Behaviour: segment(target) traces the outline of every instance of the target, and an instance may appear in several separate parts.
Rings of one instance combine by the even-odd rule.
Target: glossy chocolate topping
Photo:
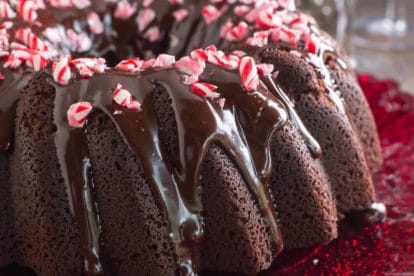
[[[88,152],[83,129],[72,129],[67,123],[66,112],[71,104],[80,101],[88,101],[108,115],[141,164],[147,177],[155,187],[168,215],[179,264],[184,274],[191,274],[194,270],[193,256],[198,244],[203,238],[202,205],[198,196],[199,174],[201,165],[210,145],[217,144],[225,148],[239,167],[257,200],[273,241],[275,254],[279,253],[282,247],[281,237],[276,221],[273,203],[268,192],[266,181],[270,178],[271,167],[270,152],[270,140],[272,133],[287,122],[287,114],[282,104],[262,85],[257,92],[247,93],[241,88],[238,74],[209,64],[200,79],[218,86],[217,91],[226,102],[223,107],[217,102],[192,94],[188,86],[183,84],[178,73],[173,69],[157,71],[153,70],[136,75],[127,74],[114,71],[88,79],[77,80],[65,87],[56,85],[55,122],[57,129],[55,140],[58,155],[65,181],[69,185],[68,190],[73,213],[81,231],[82,248],[85,255],[85,271],[89,273],[101,272],[102,268],[99,259],[99,230],[97,214],[91,192],[93,186],[87,173],[89,166]],[[172,165],[171,158],[161,144],[160,129],[151,95],[157,85],[164,86],[171,99],[177,125],[179,150],[179,162],[176,167]],[[141,111],[132,111],[122,108],[112,101],[112,92],[117,83],[122,83],[143,106]]]

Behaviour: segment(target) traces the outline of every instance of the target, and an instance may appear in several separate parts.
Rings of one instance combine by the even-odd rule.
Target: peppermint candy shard
[[[312,34],[306,37],[306,47],[310,53],[311,52],[313,54],[317,54],[319,50],[321,41],[319,40],[321,39],[314,34]]]
[[[238,25],[235,26],[229,29],[226,34],[225,37],[226,40],[231,42],[234,41],[238,41],[242,40],[247,37],[247,36],[249,32],[249,27],[247,23],[243,21],[241,22],[239,22]]]
[[[222,11],[218,10],[215,6],[211,5],[207,5],[202,8],[202,14],[206,23],[209,24],[216,20],[222,15]]]
[[[189,13],[188,12],[186,9],[182,8],[182,9],[177,10],[173,12],[173,15],[176,21],[176,22],[180,23],[181,22],[187,18]]]
[[[258,72],[254,59],[251,57],[243,57],[240,62],[239,69],[239,71],[243,88],[248,92],[251,92],[256,91],[259,85],[259,79]]]
[[[134,100],[131,94],[128,90],[122,88],[122,84],[118,83],[116,88],[113,92],[112,97],[113,101],[119,105],[126,108],[136,110],[140,110],[141,106],[141,105],[138,101]]]
[[[272,64],[267,64],[261,63],[263,64],[258,64],[256,65],[258,73],[262,76],[268,75],[272,75],[272,74],[274,70],[274,65]]]
[[[148,27],[151,22],[155,19],[156,15],[153,9],[147,8],[141,9],[136,19],[136,21],[138,26],[138,30],[142,32],[144,30]]]
[[[196,81],[200,75],[204,72],[205,66],[206,66],[204,61],[200,59],[194,59],[188,56],[186,56],[178,60],[175,64],[175,68],[181,73],[192,76]]]
[[[215,92],[214,92],[218,87],[212,84],[203,82],[195,82],[197,83],[193,83],[190,87],[191,92],[197,95],[198,95],[209,98],[214,99],[218,98],[220,96],[219,93]]]
[[[1,1],[0,4],[0,18],[3,19],[11,19],[16,17],[16,13],[14,11],[11,7],[9,3],[5,1]]]
[[[116,8],[114,12],[114,17],[116,18],[123,19],[127,19],[131,17],[136,11],[136,8],[137,6],[135,2],[132,6],[127,0],[122,0],[118,2]]]
[[[144,61],[139,58],[135,57],[137,58],[132,58],[125,60],[124,60],[117,64],[115,68],[116,68],[122,71],[127,72],[133,73],[141,70],[143,65]]]
[[[190,53],[190,57],[197,60],[197,59],[205,61],[208,59],[208,56],[205,50],[199,48],[194,50]]]
[[[60,61],[54,62],[52,66],[52,73],[54,80],[58,83],[62,85],[67,85],[69,81],[71,78],[71,71],[70,67],[71,57],[72,56],[68,55],[61,58]]]
[[[84,102],[79,102],[72,104],[69,108],[67,112],[67,119],[70,126],[76,128],[82,128],[84,125],[93,107],[92,106],[89,102],[83,101]]]
[[[94,12],[90,12],[87,17],[87,21],[90,31],[95,34],[99,34],[103,33],[104,29],[104,27],[103,23],[100,18],[98,14]]]
[[[152,65],[153,68],[157,68],[164,69],[171,68],[172,66],[175,62],[175,56],[166,54],[160,54],[155,60],[155,61]]]

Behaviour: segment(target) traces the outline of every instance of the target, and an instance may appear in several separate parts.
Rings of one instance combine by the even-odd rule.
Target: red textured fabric
[[[367,75],[359,75],[359,81],[372,108],[378,127],[385,160],[382,170],[374,176],[379,201],[383,202],[387,205],[388,217],[385,223],[356,229],[345,224],[341,225],[340,237],[328,245],[294,252],[286,252],[281,255],[265,275],[379,275],[401,273],[414,273],[414,97],[402,92],[396,82],[389,80],[381,81]]]

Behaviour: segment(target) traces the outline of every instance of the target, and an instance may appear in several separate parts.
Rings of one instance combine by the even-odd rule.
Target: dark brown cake
[[[0,91],[0,268],[13,263],[31,268],[40,275],[173,275],[177,273],[189,275],[203,271],[237,272],[251,275],[267,269],[282,249],[288,250],[328,242],[337,237],[337,222],[352,213],[359,221],[371,222],[379,217],[370,173],[381,165],[382,159],[376,129],[370,110],[341,49],[326,35],[318,30],[312,18],[295,10],[293,1],[228,1],[146,1],[109,3],[104,1],[70,1],[70,5],[56,1],[46,1],[46,9],[40,3],[24,0],[18,3],[9,1],[0,3],[3,21],[0,38],[11,40],[3,46],[2,79]],[[103,56],[113,68],[107,67],[101,59],[80,57]]]

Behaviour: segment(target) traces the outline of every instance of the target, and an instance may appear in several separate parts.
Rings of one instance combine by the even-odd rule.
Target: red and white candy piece
[[[199,82],[192,84],[190,87],[191,92],[197,95],[214,99],[218,98],[220,96],[219,93],[215,92],[214,92],[218,87],[212,84],[203,82]]]
[[[85,33],[78,33],[76,32],[72,29],[68,29],[66,30],[66,34],[67,42],[69,47],[77,52],[84,52],[89,50],[92,46],[92,42],[88,35]]]
[[[243,57],[240,62],[239,71],[243,88],[248,92],[251,92],[256,91],[259,85],[259,80],[258,71],[255,63],[254,58],[246,56],[248,57]]]
[[[71,71],[70,67],[71,57],[70,55],[66,55],[59,60],[61,61],[54,62],[52,66],[52,71],[54,80],[58,83],[62,85],[64,85],[68,84],[68,83],[71,78]]]
[[[186,19],[189,13],[188,13],[187,9],[182,8],[182,9],[177,10],[173,12],[173,15],[176,21],[177,22],[179,23]]]
[[[32,32],[29,28],[20,28],[16,31],[15,36],[15,38],[20,41],[24,43],[25,45],[31,49],[43,51],[48,49],[48,48],[45,43],[41,40],[34,34]]]
[[[3,73],[0,73],[0,80],[4,80],[5,78]]]
[[[87,78],[91,77],[96,73],[102,73],[105,71],[106,67],[106,63],[105,59],[101,58],[78,58],[78,59],[71,60],[70,65],[74,66],[79,72],[79,73],[83,78]]]
[[[12,50],[10,54],[4,64],[4,68],[16,68],[22,65],[23,63],[28,61],[32,59],[32,55],[29,52],[29,51],[21,49],[17,49],[19,50]]]
[[[152,65],[153,68],[158,68],[162,69],[171,68],[172,66],[175,62],[175,56],[170,55],[166,54],[160,54],[155,60],[155,61]]]
[[[128,90],[123,89],[121,84],[119,83],[118,83],[116,88],[113,93],[112,98],[114,102],[123,107],[130,109],[138,110],[142,107],[141,106],[139,102],[134,100],[131,94]]]
[[[14,23],[11,21],[2,21],[4,22],[0,23],[0,30],[9,29],[11,29],[13,27]]]
[[[160,40],[161,36],[161,33],[158,26],[154,26],[150,28],[145,32],[144,36],[148,41],[153,42]]]
[[[205,61],[207,61],[208,57],[208,55],[206,51],[203,49],[199,48],[194,50],[190,53],[190,57],[197,60],[197,59]]]
[[[227,22],[223,24],[220,29],[220,34],[221,38],[224,38],[225,40],[227,33],[230,32],[228,31],[234,27],[234,26],[231,19],[229,19],[226,21]]]
[[[184,3],[184,0],[169,0],[169,2],[173,5],[181,4]]]
[[[238,41],[242,40],[247,37],[247,36],[249,32],[249,27],[247,23],[242,21],[243,22],[239,22],[236,26],[229,29],[225,36],[225,39],[229,41]]]
[[[242,17],[248,13],[250,9],[250,7],[245,5],[239,5],[234,8],[234,12],[237,16]]]
[[[223,12],[222,10],[218,10],[215,6],[211,5],[207,5],[202,8],[202,14],[206,23],[209,24],[216,20],[221,16]]]
[[[262,47],[268,44],[269,31],[258,31],[253,34],[253,37],[248,38],[246,42],[246,44],[254,47]]]
[[[73,5],[72,0],[48,0],[48,3],[53,7],[60,8],[64,8],[73,7]]]
[[[50,60],[46,58],[40,54],[33,54],[32,57],[31,61],[27,61],[28,65],[30,66],[37,72],[46,68],[49,63]]]
[[[127,19],[131,17],[136,11],[136,4],[135,2],[132,6],[127,0],[122,0],[118,2],[116,8],[114,12],[114,17],[116,18],[123,19]]]
[[[139,58],[136,57],[136,58],[127,59],[120,62],[116,65],[116,68],[122,71],[132,73],[141,70],[144,61]]]
[[[281,26],[283,27],[279,29],[277,28],[272,29],[272,40],[276,42],[282,41],[288,43],[293,46],[297,45],[301,38],[302,34],[299,30],[291,29],[285,26]]]
[[[306,40],[305,44],[308,51],[316,55],[319,50],[321,41],[319,37],[317,35],[313,34],[307,36],[305,40]]]
[[[263,76],[267,75],[271,75],[273,73],[274,69],[274,65],[272,64],[267,64],[263,63],[261,64],[257,64],[256,67],[259,74]]]
[[[272,11],[261,11],[256,19],[256,27],[261,28],[267,28],[280,27],[283,23],[281,19],[277,14]]]
[[[3,19],[11,19],[16,17],[16,13],[15,12],[11,7],[9,3],[5,1],[1,1],[0,4],[0,18]]]
[[[150,23],[155,19],[156,15],[153,9],[149,8],[145,8],[141,10],[140,11],[136,19],[139,31],[142,31],[147,28]]]
[[[87,7],[91,6],[91,1],[89,0],[72,0],[73,5],[77,8],[79,9],[83,9]]]
[[[67,119],[70,126],[76,128],[82,128],[87,120],[88,117],[93,108],[91,104],[91,103],[84,101],[83,102],[79,102],[72,104],[69,108],[67,112]]]
[[[198,59],[194,59],[188,56],[182,58],[175,63],[175,66],[179,72],[188,75],[192,76],[194,80],[198,80],[198,77],[204,72],[205,66],[205,62],[202,60]]]
[[[231,54],[239,57],[240,58],[246,56],[247,54],[246,52],[239,50],[234,50]]]
[[[94,12],[90,12],[87,17],[87,21],[90,31],[95,34],[99,34],[103,33],[104,29],[104,27],[103,23],[100,18],[98,14]]]
[[[146,8],[150,6],[152,4],[154,0],[143,0],[142,2],[142,6]]]
[[[296,9],[296,7],[295,0],[279,0],[280,5],[286,9],[290,11],[295,11]]]
[[[37,11],[37,7],[34,1],[30,0],[21,0],[16,6],[18,14],[19,14],[22,19],[30,23],[32,23],[36,20],[38,16]]]
[[[145,60],[143,63],[141,67],[142,70],[145,70],[152,67],[155,62],[155,59],[153,58],[148,60]]]

